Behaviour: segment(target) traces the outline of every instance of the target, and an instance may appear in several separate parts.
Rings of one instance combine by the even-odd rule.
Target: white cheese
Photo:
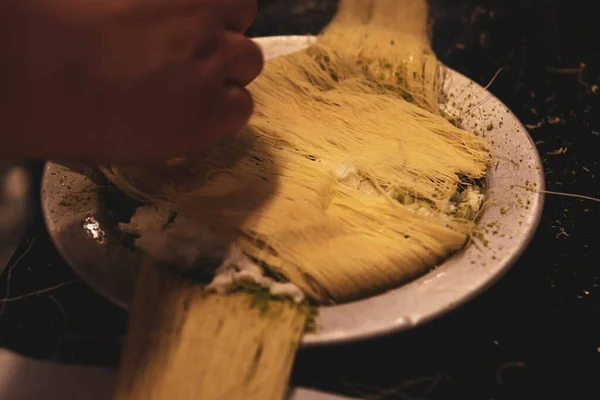
[[[305,297],[304,293],[295,285],[292,283],[284,283],[274,282],[270,287],[270,293],[274,296],[279,297],[283,296],[288,297],[292,299],[297,303],[299,303],[303,301]]]
[[[481,208],[484,200],[484,195],[478,187],[470,186],[464,190],[461,197],[463,202],[476,214]]]
[[[208,227],[178,215],[173,222],[167,226],[170,213],[166,210],[150,206],[138,207],[129,223],[120,223],[119,228],[123,231],[137,235],[134,245],[159,262],[174,264],[185,269],[192,268],[201,257],[222,258],[222,262],[216,270],[214,277],[210,284],[206,286],[206,290],[220,294],[227,293],[243,284],[254,284],[268,290],[274,297],[288,297],[297,302],[302,302],[305,297],[301,290],[294,284],[277,282],[265,275],[265,270],[246,256],[238,246],[234,244],[229,246],[225,251],[217,245],[211,243],[219,243],[215,238],[218,233]]]
[[[360,184],[358,188],[360,191],[366,194],[375,196],[379,196],[381,194],[371,180],[365,180],[360,183]]]
[[[288,297],[299,303],[303,301],[305,297],[304,293],[293,283],[288,283],[277,282],[266,276],[263,268],[254,262],[244,254],[239,247],[234,244],[231,245],[223,262],[217,269],[213,279],[206,289],[217,293],[226,293],[236,288],[241,284],[246,283],[250,283],[255,284],[269,291],[274,297]]]
[[[431,210],[425,207],[421,207],[416,210],[416,214],[422,216],[433,216],[434,214]]]
[[[340,182],[346,186],[356,189],[365,194],[376,196],[378,196],[381,194],[373,182],[369,179],[364,179],[360,176],[359,172],[356,167],[351,166],[341,165],[336,168],[335,172]]]
[[[342,166],[337,167],[335,172],[339,180],[345,185],[353,188],[358,189],[361,183],[361,179],[356,168],[352,166],[346,166],[342,165]]]

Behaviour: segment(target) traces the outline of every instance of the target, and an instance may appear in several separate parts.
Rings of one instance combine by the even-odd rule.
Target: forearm
[[[0,163],[0,272],[3,269],[21,240],[33,216],[34,212],[32,181],[30,172],[24,165],[15,165],[2,160]]]

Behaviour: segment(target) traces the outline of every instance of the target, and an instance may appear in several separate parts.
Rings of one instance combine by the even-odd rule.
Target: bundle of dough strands
[[[475,218],[484,195],[477,184],[485,175],[490,153],[484,140],[457,127],[440,109],[445,71],[429,47],[426,1],[419,0],[342,0],[335,19],[307,50],[268,60],[261,76],[249,87],[257,107],[248,127],[193,157],[170,160],[153,166],[101,167],[106,176],[125,193],[145,203],[121,229],[135,234],[140,260],[129,328],[116,394],[116,399],[258,399],[285,399],[293,360],[303,332],[311,327],[316,305],[344,302],[376,294],[414,279],[467,244],[475,228]]]

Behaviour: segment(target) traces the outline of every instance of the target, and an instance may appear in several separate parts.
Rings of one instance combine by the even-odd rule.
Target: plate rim
[[[302,348],[345,343],[365,340],[401,332],[426,323],[442,316],[475,298],[492,286],[514,265],[523,254],[532,240],[539,226],[544,206],[545,198],[543,191],[545,187],[544,172],[540,156],[532,139],[525,127],[503,102],[480,85],[462,74],[456,71],[446,67],[451,73],[480,90],[507,110],[507,114],[515,123],[520,133],[531,147],[530,155],[538,171],[535,175],[538,192],[535,197],[536,200],[528,213],[529,218],[522,238],[504,261],[496,264],[491,275],[469,290],[463,291],[456,295],[451,303],[446,303],[435,310],[421,315],[417,320],[411,321],[402,318],[377,325],[346,328],[344,332],[337,331],[314,333],[308,333],[303,336],[301,343]],[[61,257],[82,280],[98,293],[123,309],[128,310],[128,305],[112,293],[108,292],[83,272],[81,268],[75,268],[64,242],[58,238],[56,229],[51,229],[52,221],[50,206],[47,194],[50,180],[49,171],[60,164],[49,161],[44,167],[41,183],[41,194],[40,199],[43,219],[48,229],[49,236]],[[259,43],[267,43],[271,41],[289,41],[302,40],[308,43],[316,37],[312,35],[286,35],[255,38]],[[415,280],[373,297],[388,295],[392,292],[424,278],[429,274],[425,274]],[[335,308],[340,306],[321,306],[321,311]],[[445,259],[438,268],[447,263],[449,259]],[[316,323],[320,322],[319,316]]]

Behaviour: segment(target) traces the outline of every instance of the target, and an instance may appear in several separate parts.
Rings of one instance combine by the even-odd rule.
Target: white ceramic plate
[[[407,329],[439,316],[471,299],[495,282],[520,256],[530,241],[537,227],[543,207],[543,195],[523,187],[544,188],[543,172],[538,153],[527,132],[514,115],[496,98],[480,86],[458,73],[451,70],[445,91],[453,94],[452,101],[463,114],[464,128],[484,134],[492,145],[495,159],[487,177],[488,204],[478,225],[489,232],[485,237],[487,244],[471,245],[419,279],[390,291],[362,300],[336,306],[322,307],[317,320],[317,331],[304,336],[302,343],[305,346],[355,340]],[[127,307],[131,299],[134,277],[132,252],[121,244],[121,238],[114,229],[117,220],[107,203],[106,180],[92,167],[69,166],[47,163],[42,184],[42,209],[51,237],[64,258],[89,285],[121,307]],[[267,58],[274,57],[306,48],[315,38],[306,36],[258,38]]]

